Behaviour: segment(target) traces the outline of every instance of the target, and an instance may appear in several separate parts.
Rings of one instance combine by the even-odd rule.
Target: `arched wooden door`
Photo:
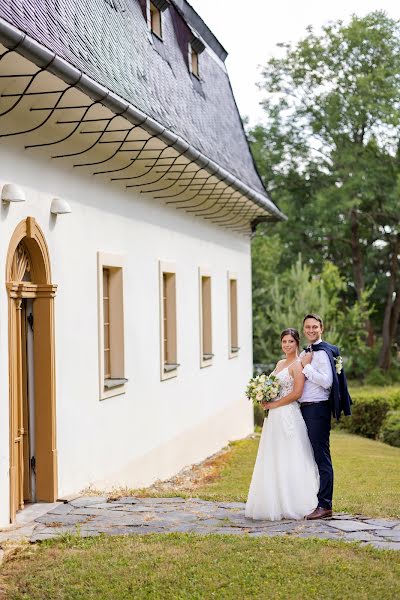
[[[10,410],[10,521],[13,522],[17,511],[24,507],[24,502],[32,493],[27,471],[31,466],[35,473],[35,491],[34,500],[53,502],[57,497],[57,469],[55,395],[54,303],[56,286],[51,283],[51,274],[49,254],[45,238],[34,218],[28,217],[18,225],[11,239],[7,256],[6,279],[9,301],[9,376]],[[27,398],[29,383],[27,379],[28,364],[27,355],[26,308],[28,301],[32,311],[31,322],[33,330],[31,365],[31,393],[34,399],[30,406],[31,418],[28,418],[29,404]],[[34,457],[28,457],[29,437],[36,440]],[[33,431],[28,431],[30,422]]]

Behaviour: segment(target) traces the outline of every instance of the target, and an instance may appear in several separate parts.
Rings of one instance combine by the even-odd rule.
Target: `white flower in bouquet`
[[[281,390],[281,385],[279,379],[274,375],[262,374],[251,379],[250,380],[246,388],[246,396],[255,404],[259,404],[273,400],[274,400],[278,397]]]

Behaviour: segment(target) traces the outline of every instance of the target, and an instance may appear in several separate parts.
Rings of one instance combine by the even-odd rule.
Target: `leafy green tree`
[[[354,16],[347,25],[340,21],[324,27],[320,36],[310,27],[305,37],[296,45],[282,44],[283,57],[270,59],[263,71],[262,89],[267,93],[264,101],[265,125],[255,127],[250,133],[254,155],[265,184],[271,196],[288,216],[289,220],[274,229],[281,239],[282,250],[278,267],[281,271],[293,264],[299,251],[314,274],[320,272],[325,261],[329,261],[338,267],[346,285],[340,295],[348,306],[365,304],[371,288],[370,300],[377,309],[366,321],[369,345],[374,343],[374,331],[381,335],[382,345],[379,366],[385,369],[390,367],[391,353],[398,330],[400,307],[400,280],[399,265],[400,243],[399,213],[400,173],[400,23],[379,10],[362,18]],[[260,235],[269,235],[270,225],[261,225]]]
[[[356,301],[350,308],[343,307],[341,293],[347,286],[337,267],[329,262],[325,262],[322,272],[318,275],[313,275],[309,266],[304,264],[300,255],[294,265],[284,273],[280,273],[274,268],[270,269],[266,277],[266,271],[257,270],[253,272],[253,293],[256,300],[254,307],[254,363],[266,364],[266,368],[272,367],[281,355],[280,342],[280,333],[284,328],[293,327],[302,331],[302,319],[307,312],[318,312],[323,316],[326,327],[326,340],[340,346],[346,359],[347,370],[354,377],[361,377],[369,358],[369,352],[366,342],[367,333],[364,324],[369,315],[368,300],[368,292],[364,292],[361,301]],[[267,252],[267,244],[265,244],[262,251]],[[260,284],[263,279],[264,285]]]

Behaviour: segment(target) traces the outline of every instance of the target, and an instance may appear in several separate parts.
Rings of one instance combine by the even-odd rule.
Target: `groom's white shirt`
[[[333,381],[333,377],[331,365],[327,353],[324,351],[318,351],[313,353],[312,362],[304,367],[303,372],[306,378],[302,395],[299,400],[300,403],[305,402],[319,402],[329,400],[330,391]],[[322,340],[321,338],[313,344],[320,344]],[[300,358],[305,354],[302,351]]]

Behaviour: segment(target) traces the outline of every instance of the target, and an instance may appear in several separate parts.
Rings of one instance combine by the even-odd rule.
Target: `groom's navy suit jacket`
[[[331,365],[333,376],[333,382],[329,398],[331,405],[332,414],[338,421],[342,412],[347,416],[351,415],[351,408],[352,401],[348,391],[347,381],[343,368],[339,375],[336,371],[335,360],[340,354],[339,348],[324,341],[319,342],[321,343],[312,346],[312,350],[315,351],[324,350],[328,356]]]

